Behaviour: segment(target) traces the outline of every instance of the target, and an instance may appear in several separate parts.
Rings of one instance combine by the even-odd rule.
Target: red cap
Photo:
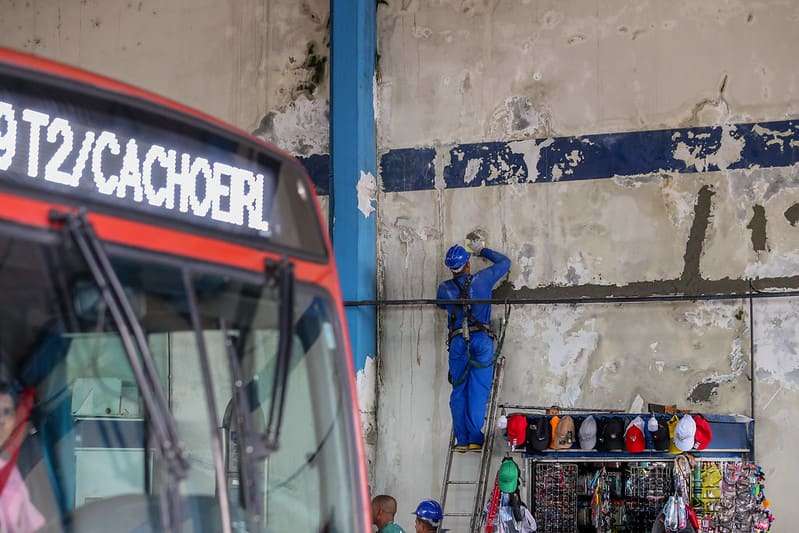
[[[526,440],[527,419],[525,415],[521,414],[513,414],[508,417],[507,430],[507,436],[509,444],[513,446],[521,446],[525,444]]]
[[[696,427],[694,450],[703,450],[707,448],[712,440],[712,430],[710,424],[704,416],[700,415],[693,415]]]
[[[630,425],[625,432],[625,445],[628,452],[633,453],[639,453],[645,451],[645,438],[643,433],[640,428],[634,425]]]

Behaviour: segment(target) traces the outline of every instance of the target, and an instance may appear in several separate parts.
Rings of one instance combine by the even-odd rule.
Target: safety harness
[[[472,313],[471,306],[468,302],[470,298],[470,288],[472,280],[472,276],[468,273],[462,286],[458,281],[457,278],[453,278],[453,282],[458,286],[460,293],[460,299],[464,301],[463,306],[464,313],[460,328],[455,328],[457,317],[455,312],[450,313],[449,318],[449,334],[447,344],[448,347],[453,338],[458,335],[462,335],[466,345],[467,363],[458,379],[454,380],[452,375],[448,373],[448,379],[454,388],[459,386],[465,382],[470,368],[474,368],[479,369],[493,366],[499,354],[498,349],[494,354],[491,360],[485,363],[480,363],[473,360],[470,345],[470,341],[471,333],[485,332],[495,341],[495,336],[489,327],[475,319]]]

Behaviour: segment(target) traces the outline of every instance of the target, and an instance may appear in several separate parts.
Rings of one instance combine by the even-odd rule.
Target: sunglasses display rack
[[[645,530],[651,527],[672,491],[673,486],[672,465],[664,463],[633,463],[627,466],[627,478],[625,484],[625,522],[631,530]]]
[[[545,533],[572,533],[576,530],[577,518],[577,487],[578,469],[576,464],[564,464],[556,463],[548,464],[540,463],[535,465],[533,472],[532,490],[534,494],[534,507],[533,511],[538,525],[538,532]]]

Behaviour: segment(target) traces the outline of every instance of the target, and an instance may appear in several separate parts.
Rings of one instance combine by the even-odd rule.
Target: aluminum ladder
[[[496,432],[496,417],[505,361],[505,357],[500,355],[495,361],[493,381],[486,416],[486,423],[484,427],[485,439],[480,455],[479,476],[477,480],[451,480],[451,476],[454,454],[459,454],[460,463],[477,455],[475,452],[468,452],[460,453],[453,450],[455,443],[454,430],[451,434],[442,484],[440,503],[444,512],[444,519],[438,531],[443,531],[448,517],[465,519],[470,517],[470,533],[478,533],[482,522],[482,513]],[[472,512],[448,512],[446,507],[448,494],[450,486],[474,486],[474,492]],[[498,353],[501,348],[501,343],[504,338],[504,326],[500,343],[498,343]]]

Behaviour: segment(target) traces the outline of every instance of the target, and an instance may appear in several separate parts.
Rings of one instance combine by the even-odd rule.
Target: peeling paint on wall
[[[591,281],[593,277],[589,266],[590,262],[582,252],[578,252],[569,258],[566,272],[557,276],[554,281],[555,284],[566,285],[579,285],[583,283]]]
[[[723,170],[729,168],[734,164],[740,162],[746,142],[734,125],[724,125],[721,129],[720,142],[711,144],[707,143],[708,137],[701,137],[690,131],[686,133],[684,138],[680,132],[677,137],[685,139],[678,142],[673,153],[674,160],[683,161],[688,168],[693,167],[698,172],[703,172],[712,168]]]
[[[799,275],[799,251],[792,251],[779,254],[769,254],[763,259],[748,265],[745,270],[745,276],[751,279],[763,279],[778,276],[794,275]],[[758,288],[762,288],[762,284],[758,284]]]
[[[509,143],[509,147],[513,152],[521,154],[526,170],[526,174],[530,182],[536,182],[539,178],[539,172],[538,167],[541,156],[541,150],[550,146],[556,141],[550,138],[539,143],[534,140],[518,141]]]
[[[751,124],[726,124],[719,126],[590,135],[574,137],[550,137],[526,140],[461,144],[450,148],[405,148],[388,150],[381,158],[381,184],[385,192],[434,189],[436,182],[429,168],[430,161],[439,157],[442,150],[450,156],[442,172],[445,188],[454,188],[611,178],[615,180],[630,178],[632,187],[646,180],[657,180],[662,173],[675,174],[724,170],[793,166],[799,162],[799,120],[774,122]],[[789,132],[783,143],[774,143],[772,138],[762,134],[763,130]],[[426,157],[413,156],[416,151],[422,151]],[[399,160],[406,162],[401,167],[392,163]]]
[[[377,366],[375,357],[367,356],[364,367],[356,373],[356,387],[359,406],[361,427],[366,447],[366,454],[368,470],[371,476],[374,472],[374,455],[379,433],[377,425]]]
[[[718,395],[719,387],[724,384],[733,383],[742,375],[745,367],[745,358],[743,352],[743,342],[741,337],[735,337],[729,355],[730,371],[726,373],[714,372],[693,387],[687,399],[689,402],[696,403],[708,402],[714,397]]]
[[[376,201],[377,185],[374,175],[370,172],[361,171],[359,180],[356,186],[357,188],[358,208],[365,218],[368,218],[376,209],[375,205]]]
[[[555,404],[563,406],[575,406],[581,394],[583,380],[586,375],[590,357],[599,344],[599,335],[595,329],[595,319],[585,317],[586,310],[578,307],[560,306],[554,308],[541,319],[533,323],[529,333],[540,337],[546,348],[545,356],[550,376],[541,383],[547,394]]]
[[[756,301],[754,305],[755,328],[756,378],[767,383],[774,383],[787,390],[799,391],[799,298],[785,298],[766,301]]]
[[[731,329],[743,320],[743,315],[739,314],[742,310],[742,304],[738,302],[718,301],[698,301],[687,311],[683,313],[683,320],[691,326],[700,335],[708,328]]]
[[[326,154],[329,150],[328,142],[329,136],[329,125],[328,102],[326,98],[309,99],[306,95],[302,94],[294,101],[279,110],[272,111],[266,114],[253,134],[262,138],[296,155]]]

